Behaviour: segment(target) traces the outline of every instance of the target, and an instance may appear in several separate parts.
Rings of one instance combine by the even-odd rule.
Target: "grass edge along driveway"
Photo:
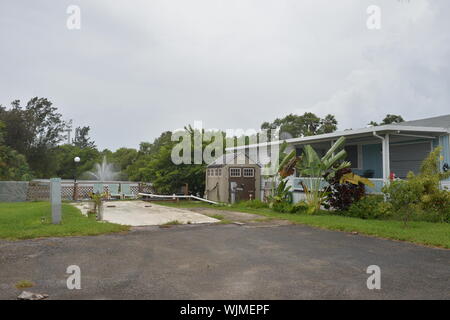
[[[436,223],[417,221],[410,221],[405,229],[402,221],[392,220],[370,220],[326,214],[314,215],[299,214],[279,213],[267,208],[262,208],[256,209],[243,207],[239,204],[231,206],[216,206],[197,202],[189,201],[184,202],[180,201],[179,203],[161,202],[157,204],[182,208],[186,208],[205,207],[220,210],[236,211],[257,214],[269,218],[284,219],[296,224],[301,224],[319,228],[337,231],[352,232],[357,232],[361,234],[382,238],[395,240],[406,241],[418,244],[443,248],[450,249],[450,224],[446,223]]]
[[[85,236],[97,235],[109,233],[123,232],[129,230],[130,227],[111,223],[96,221],[94,216],[89,217],[83,216],[79,209],[67,203],[62,203],[62,223],[54,226],[51,222],[51,207],[49,202],[21,202],[19,203],[0,203],[0,239],[14,240],[50,237]]]

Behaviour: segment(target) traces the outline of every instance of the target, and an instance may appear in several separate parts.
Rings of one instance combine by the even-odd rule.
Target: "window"
[[[241,177],[241,169],[239,168],[230,168],[230,177]]]
[[[246,177],[254,177],[254,168],[244,168],[243,171],[243,176]]]
[[[357,145],[349,145],[344,148],[347,153],[346,161],[349,161],[351,164],[351,168],[354,169],[360,169],[362,165],[361,165],[362,160],[361,153],[362,153],[361,146]]]
[[[222,175],[222,170],[220,167],[218,170],[218,176],[221,177]]]
[[[211,176],[211,170],[209,169],[207,169],[207,175],[208,177]]]

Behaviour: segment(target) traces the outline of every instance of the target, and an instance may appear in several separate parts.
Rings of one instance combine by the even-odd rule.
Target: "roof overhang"
[[[288,139],[286,140],[280,140],[267,143],[256,144],[227,148],[227,151],[247,149],[248,148],[253,148],[274,146],[285,142],[289,144],[306,144],[330,141],[336,140],[341,137],[354,138],[373,137],[374,133],[378,135],[383,134],[410,135],[411,137],[422,138],[433,138],[450,133],[450,128],[426,127],[391,125],[385,125],[383,126],[376,126],[353,130],[340,131],[331,133],[305,137]]]

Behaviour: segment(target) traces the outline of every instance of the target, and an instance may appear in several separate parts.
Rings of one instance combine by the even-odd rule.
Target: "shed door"
[[[423,161],[429,154],[432,150],[431,142],[423,142],[421,143],[408,144],[398,145],[390,145],[390,160],[391,172],[395,173],[396,176],[400,178],[406,178],[407,174],[411,171],[416,174],[420,172],[420,168]]]
[[[230,191],[230,195],[231,201],[235,200],[236,202],[243,201],[251,199],[255,199],[255,184],[256,180],[255,177],[255,173],[256,169],[248,167],[241,167],[239,168],[230,168],[229,175]]]

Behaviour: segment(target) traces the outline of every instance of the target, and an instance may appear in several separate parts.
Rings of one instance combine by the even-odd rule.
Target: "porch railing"
[[[312,188],[310,187],[314,184],[320,183],[320,188],[324,188],[328,186],[328,183],[322,178],[321,177],[319,182],[316,178],[302,177],[293,177],[289,179],[291,183],[292,189],[292,190],[297,191],[301,191],[303,190],[302,183],[301,185],[302,181],[307,187]],[[382,188],[384,185],[384,179],[371,178],[369,179],[374,185],[374,187],[372,187],[366,186],[366,193],[369,194],[381,194],[382,192]]]
[[[328,186],[328,184],[322,177],[319,182],[315,178],[303,177],[289,177],[289,184],[292,188],[290,189],[293,191],[303,191],[302,182],[309,188],[314,184],[319,183],[320,188],[324,188]],[[384,180],[380,178],[372,178],[370,179],[373,183],[375,187],[366,186],[366,194],[382,194],[382,189],[384,185]],[[264,179],[261,186],[262,194],[263,199],[265,194],[266,196],[271,190],[270,186],[272,182],[269,180],[266,181]]]

